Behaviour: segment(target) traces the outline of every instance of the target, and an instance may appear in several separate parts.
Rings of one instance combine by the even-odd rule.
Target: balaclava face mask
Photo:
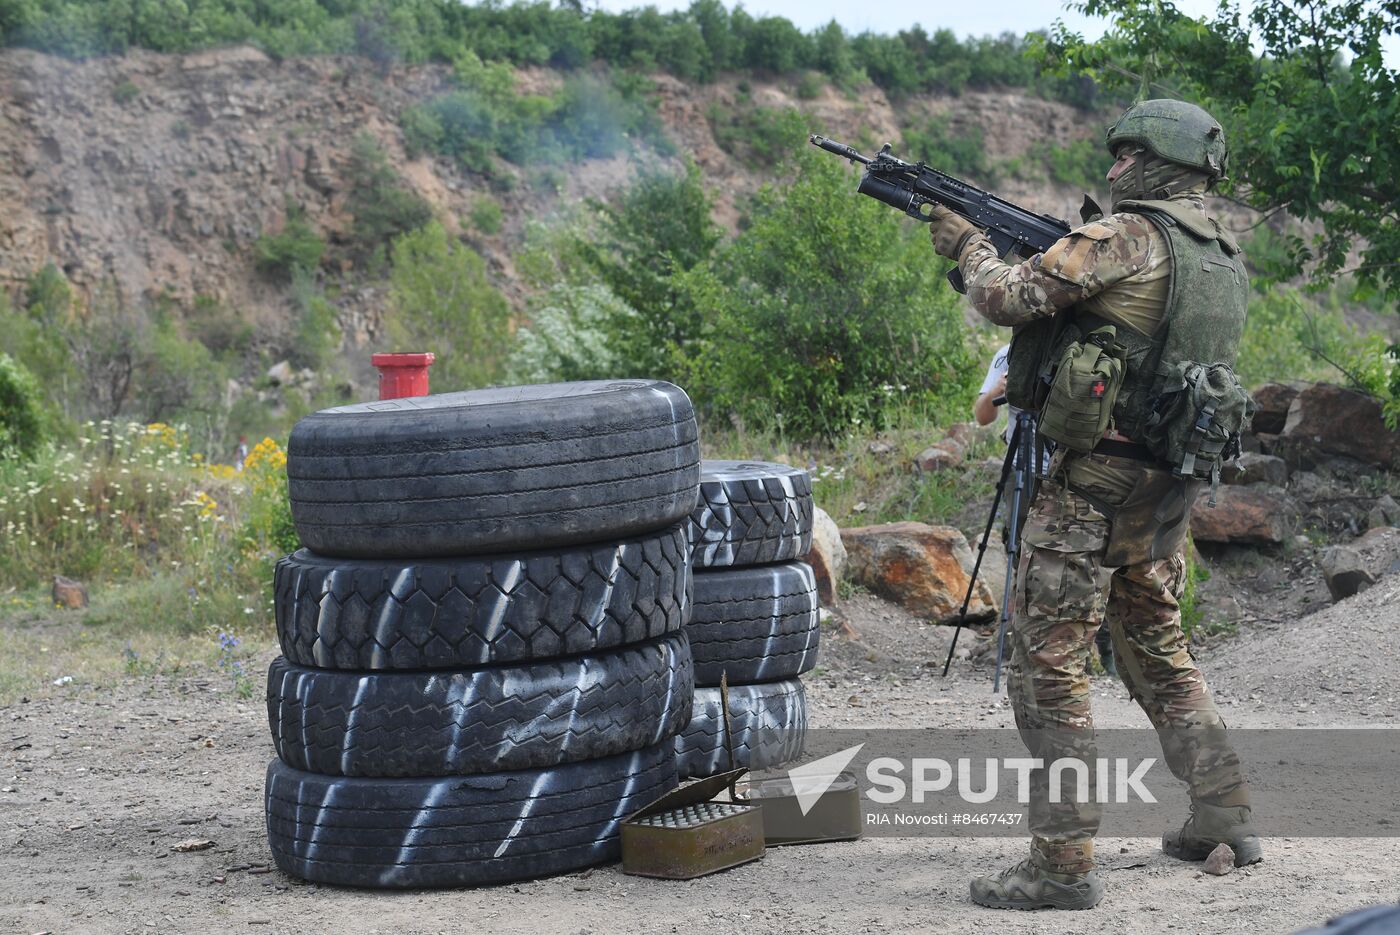
[[[1135,153],[1134,164],[1110,183],[1110,199],[1114,211],[1120,202],[1127,200],[1165,200],[1186,191],[1205,192],[1209,181],[1209,175],[1201,171],[1166,160],[1145,149],[1137,149]]]

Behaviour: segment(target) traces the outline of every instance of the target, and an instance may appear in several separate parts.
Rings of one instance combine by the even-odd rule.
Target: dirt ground
[[[262,771],[273,754],[261,700],[239,700],[215,671],[179,677],[132,678],[109,686],[50,686],[2,710],[5,769],[0,807],[0,929],[21,933],[242,932],[430,933],[435,932],[578,933],[715,931],[784,932],[1288,933],[1366,904],[1400,900],[1400,839],[1269,839],[1266,863],[1216,879],[1160,855],[1155,839],[1100,839],[1099,848],[1109,895],[1095,911],[1082,913],[1005,913],[978,908],[967,901],[968,876],[1020,859],[1026,846],[1020,838],[874,838],[850,843],[774,849],[760,862],[701,880],[677,883],[623,876],[615,867],[492,889],[387,893],[305,885],[271,868],[262,823]],[[1395,726],[1400,680],[1400,578],[1389,578],[1351,601],[1299,620],[1246,624],[1235,637],[1212,644],[1203,665],[1232,726]],[[830,629],[821,666],[808,679],[812,724],[831,727],[1012,726],[1010,707],[991,692],[989,657],[960,660],[947,680],[938,677],[948,631],[919,624],[891,605],[858,595],[843,608],[854,634]],[[1119,682],[1099,676],[1092,699],[1100,725],[1147,726]],[[212,840],[209,849],[181,854],[171,847],[188,839]],[[258,656],[264,665],[275,652],[270,644]]]

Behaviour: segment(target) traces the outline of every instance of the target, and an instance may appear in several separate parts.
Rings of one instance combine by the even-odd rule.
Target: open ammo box
[[[621,826],[622,870],[629,874],[672,879],[691,879],[762,858],[765,846],[763,821],[758,807],[733,795],[734,782],[747,770],[741,768],[722,773],[673,790],[624,820]],[[729,787],[732,802],[711,801],[718,793]]]

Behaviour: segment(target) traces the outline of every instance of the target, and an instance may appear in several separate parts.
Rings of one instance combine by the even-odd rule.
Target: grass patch
[[[933,524],[961,525],[969,508],[979,513],[994,491],[997,473],[981,463],[989,457],[1001,457],[1005,449],[995,428],[979,431],[963,465],[941,472],[920,475],[912,466],[916,454],[944,436],[946,428],[961,415],[944,407],[896,406],[890,413],[888,426],[875,435],[853,434],[831,443],[795,443],[772,431],[747,430],[740,426],[705,425],[701,433],[703,456],[708,459],[767,460],[806,468],[812,476],[815,502],[841,527],[911,520]]]
[[[259,595],[249,595],[245,605],[226,609],[223,602],[211,602],[202,610],[183,596],[183,579],[164,574],[92,589],[90,608],[68,611],[52,606],[47,590],[39,588],[0,595],[0,705],[14,704],[24,697],[107,688],[129,678],[175,677],[213,673],[215,684],[245,698],[253,695],[259,674],[251,662],[253,654],[273,643],[270,609]],[[228,646],[228,637],[238,641]],[[255,612],[242,613],[245,606]]]

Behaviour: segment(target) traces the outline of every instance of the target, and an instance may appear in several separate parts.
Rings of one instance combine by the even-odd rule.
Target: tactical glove
[[[930,235],[935,251],[942,256],[959,261],[961,252],[970,237],[979,232],[976,227],[951,210],[940,205],[934,205],[930,213]]]

